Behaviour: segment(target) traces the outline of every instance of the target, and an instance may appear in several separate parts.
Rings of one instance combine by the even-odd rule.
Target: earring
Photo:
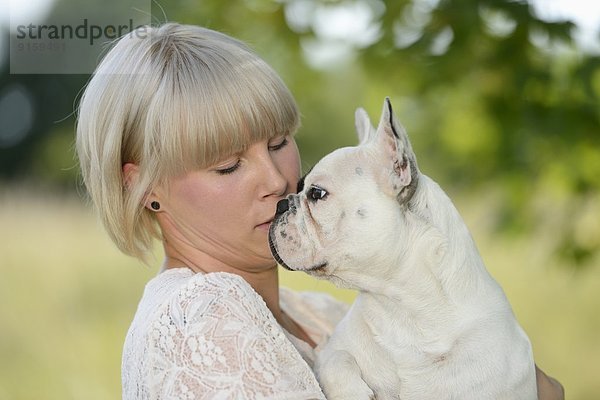
[[[154,211],[158,211],[160,209],[160,205],[158,201],[152,201],[150,205],[151,207]]]

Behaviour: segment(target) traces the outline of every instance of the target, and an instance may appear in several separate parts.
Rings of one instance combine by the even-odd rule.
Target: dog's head
[[[271,250],[277,261],[285,268],[304,271],[312,275],[332,280],[342,286],[355,287],[364,276],[382,273],[373,268],[384,269],[394,266],[405,251],[402,241],[409,242],[410,226],[406,219],[410,203],[418,187],[420,174],[415,157],[405,130],[397,121],[388,98],[386,98],[378,128],[373,127],[366,112],[359,108],[356,112],[356,127],[360,142],[359,146],[342,148],[331,153],[318,162],[299,184],[298,193],[290,195],[278,204],[276,217],[270,228],[269,239]]]

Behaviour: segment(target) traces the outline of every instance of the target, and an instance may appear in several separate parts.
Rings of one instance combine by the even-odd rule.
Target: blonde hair
[[[299,126],[299,115],[294,98],[275,71],[243,43],[224,34],[201,27],[169,23],[156,27],[143,27],[119,39],[102,60],[82,95],[78,110],[76,147],[84,183],[109,235],[123,253],[145,260],[151,249],[153,238],[161,238],[153,213],[144,207],[148,195],[156,185],[167,182],[168,178],[196,169],[208,167],[231,155],[242,151],[254,142],[285,134],[294,134]],[[124,184],[123,165],[129,162],[139,166],[139,177],[130,185]]]

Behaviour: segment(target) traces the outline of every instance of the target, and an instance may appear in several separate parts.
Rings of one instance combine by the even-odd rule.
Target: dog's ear
[[[357,108],[355,114],[355,125],[359,140],[360,144],[366,143],[372,137],[375,130],[371,123],[371,122],[367,113],[363,108]]]
[[[419,173],[416,161],[416,157],[413,151],[407,134],[405,130],[397,120],[393,112],[390,100],[386,97],[384,103],[381,118],[376,133],[376,143],[383,155],[382,159],[386,166],[390,172],[390,187],[397,196],[400,203],[405,203],[410,199],[416,190]]]

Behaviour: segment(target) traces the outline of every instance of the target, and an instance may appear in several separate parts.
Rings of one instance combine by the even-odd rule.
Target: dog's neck
[[[462,266],[483,267],[483,263],[476,246],[463,219],[450,199],[435,181],[425,175],[420,175],[419,184],[408,206],[408,214],[412,214],[414,218],[419,219],[436,234],[441,235],[446,245],[446,258],[440,262],[447,264],[450,260],[452,265],[441,265],[439,266],[453,269],[453,265],[456,269]],[[430,247],[426,242],[425,246]]]
[[[487,272],[473,240],[462,218],[444,191],[433,180],[422,174],[419,178],[419,183],[404,212],[408,223],[417,229],[410,229],[410,237],[404,239],[409,245],[409,249],[398,256],[400,266],[396,264],[390,278],[391,282],[376,284],[379,289],[362,292],[361,296],[371,297],[374,302],[390,309],[383,312],[397,313],[399,309],[407,310],[407,315],[413,315],[430,320],[433,324],[437,318],[444,317],[445,313],[452,312],[452,308],[462,304],[470,304],[478,298],[477,293],[483,293],[494,289],[486,278]],[[418,311],[425,309],[430,310],[424,313]]]

